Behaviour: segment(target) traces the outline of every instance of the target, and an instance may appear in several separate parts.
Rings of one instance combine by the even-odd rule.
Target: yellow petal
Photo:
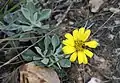
[[[76,60],[77,56],[77,52],[74,52],[70,57],[70,61],[73,62]]]
[[[65,54],[70,54],[74,52],[75,52],[75,48],[71,46],[64,46],[62,49]]]
[[[91,48],[96,48],[98,45],[97,41],[93,40],[92,41],[86,42],[85,41],[85,45]]]
[[[92,52],[86,49],[84,49],[84,53],[89,57],[92,58],[93,54]]]
[[[67,39],[65,40],[64,40],[61,42],[65,45],[70,46],[74,46],[74,41],[69,39],[70,40]]]
[[[84,52],[80,51],[78,51],[78,62],[79,64],[83,63],[84,57],[85,56]]]
[[[83,27],[79,29],[79,39],[82,40],[84,39],[84,36],[85,28]]]
[[[65,36],[67,39],[73,39],[73,37],[70,33],[66,33]]]
[[[90,35],[91,31],[88,29],[87,29],[84,34],[84,40],[82,41],[86,41]]]
[[[88,64],[88,60],[85,54],[83,57],[83,64]]]
[[[79,35],[78,29],[75,29],[73,32],[74,41],[75,40],[77,40]]]

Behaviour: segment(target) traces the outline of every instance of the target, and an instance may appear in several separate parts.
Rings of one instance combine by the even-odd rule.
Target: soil
[[[74,2],[69,10],[65,16],[64,20],[62,20],[62,22],[59,26],[59,34],[62,38],[64,35],[63,33],[70,32],[74,29],[77,28],[81,28],[79,27],[85,26],[90,29],[91,29],[92,33],[90,39],[90,40],[93,39],[97,40],[99,42],[99,46],[95,49],[93,49],[91,50],[95,53],[93,58],[91,59],[89,59],[89,64],[87,65],[79,65],[76,63],[72,63],[72,67],[70,68],[64,69],[64,70],[66,73],[65,77],[61,79],[61,83],[86,83],[93,77],[95,77],[101,80],[102,82],[103,83],[120,83],[120,31],[120,12],[113,14],[113,12],[105,9],[114,8],[119,8],[120,6],[120,0],[105,0],[104,4],[100,7],[99,11],[94,13],[91,12],[91,7],[89,4],[89,0],[79,0],[75,2]],[[45,0],[47,1],[41,2],[40,2],[38,6],[41,5],[44,7],[42,8],[50,8],[53,10],[51,18],[49,19],[49,23],[52,25],[54,25],[60,22],[61,18],[67,10],[70,4],[69,0]],[[15,69],[10,65],[6,67],[5,67],[0,70],[0,83],[8,83],[3,80],[4,77],[2,76],[8,75],[8,73]],[[0,57],[5,57],[5,55],[1,50],[0,52],[3,53]],[[13,66],[18,66],[19,64],[15,65]],[[40,4],[42,3],[46,3],[47,4]]]

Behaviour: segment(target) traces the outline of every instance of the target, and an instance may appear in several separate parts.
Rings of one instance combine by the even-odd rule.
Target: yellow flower
[[[65,55],[66,54],[71,54],[70,59],[71,62],[74,62],[78,57],[78,62],[79,64],[84,63],[82,64],[87,64],[88,62],[87,56],[90,58],[92,58],[93,54],[91,51],[86,48],[86,47],[95,48],[99,45],[98,44],[97,41],[93,40],[92,40],[88,42],[86,41],[90,35],[91,32],[88,28],[86,31],[84,27],[83,27],[79,29],[75,29],[73,32],[73,35],[69,34],[71,33],[66,33],[65,36],[66,39],[62,41],[64,42],[61,42],[65,45],[62,49]]]

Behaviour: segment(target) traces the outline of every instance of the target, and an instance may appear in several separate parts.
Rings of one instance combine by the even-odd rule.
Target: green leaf
[[[63,60],[59,60],[61,61],[59,62],[61,66],[61,67],[68,68],[66,67],[71,67],[71,63],[70,60],[66,59],[61,59]]]
[[[29,0],[29,2],[27,2],[26,7],[30,12],[30,17],[33,17],[33,14],[36,12],[37,8],[35,8],[35,6],[34,2],[33,2]]]
[[[46,36],[44,40],[45,50],[48,50],[49,45],[51,42],[51,40],[49,36]]]
[[[41,60],[42,63],[46,65],[49,63],[49,59],[47,58],[43,58],[45,59]]]
[[[53,36],[51,41],[52,41],[53,50],[54,52],[56,48],[60,43],[59,37],[56,35]]]
[[[4,21],[8,23],[8,24],[13,23],[20,17],[18,15],[19,11],[16,11],[12,13],[8,13],[8,14],[4,16]]]
[[[25,17],[26,19],[30,20],[30,12],[27,8],[23,8],[22,6],[21,11]]]
[[[28,39],[30,40],[32,44],[36,42],[38,39],[36,38],[30,38],[32,39]],[[31,37],[35,37],[37,35],[33,33],[31,33],[27,34]]]
[[[20,23],[25,25],[29,25],[32,24],[28,21],[29,20],[25,18],[23,14],[19,13],[18,14],[19,18],[16,20]]]
[[[29,49],[30,50],[28,50],[22,54],[23,59],[27,61],[32,61],[34,56],[37,56],[33,51]]]
[[[33,29],[32,26],[29,26],[21,25],[22,29],[24,32],[29,31],[31,31]]]
[[[52,57],[49,58],[49,59],[52,65],[53,64],[54,64],[55,61],[54,61]]]
[[[58,62],[59,60],[59,59],[56,55],[55,57],[55,62]]]
[[[45,50],[44,51],[44,55],[46,55],[49,49],[48,49],[51,42],[51,38],[48,36],[46,36],[44,40]]]
[[[49,24],[47,24],[40,27],[43,29],[49,29]]]
[[[20,38],[19,41],[26,42],[30,40],[31,39],[22,39],[25,38],[29,38],[30,36],[30,34],[21,34],[19,38]]]
[[[42,67],[46,66],[40,61],[33,61],[35,65]]]
[[[51,9],[45,9],[41,11],[39,17],[38,16],[39,20],[40,21],[45,20],[49,18],[51,14]]]
[[[35,24],[37,20],[38,15],[37,11],[36,14],[35,12],[33,16],[31,16],[31,20],[32,24]]]
[[[34,1],[32,0],[27,0],[27,3],[32,2]]]
[[[0,29],[4,29],[5,27],[4,22],[3,24],[0,20]]]
[[[62,50],[62,45],[60,45],[56,50],[55,55],[61,52]]]
[[[7,29],[10,30],[17,30],[21,29],[21,26],[13,23],[11,25],[7,26]]]
[[[33,15],[34,19],[34,22],[38,21],[37,20],[38,14],[37,12]]]
[[[63,59],[64,58],[64,54],[58,54],[56,55],[59,59]],[[67,56],[67,55],[66,54],[66,56]],[[67,59],[67,58],[66,57],[66,59]]]
[[[42,26],[41,22],[36,22],[38,23],[33,23],[34,27],[38,27],[41,28],[41,24]]]
[[[42,53],[41,49],[39,47],[35,47],[36,51],[43,57],[45,57]]]
[[[33,60],[40,60],[43,59],[39,56],[33,56]]]

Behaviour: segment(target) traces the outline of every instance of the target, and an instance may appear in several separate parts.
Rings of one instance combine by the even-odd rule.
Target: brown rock
[[[57,74],[53,69],[47,68],[36,66],[32,63],[30,63],[23,65],[20,69],[20,83],[60,83],[60,81],[57,75]]]

